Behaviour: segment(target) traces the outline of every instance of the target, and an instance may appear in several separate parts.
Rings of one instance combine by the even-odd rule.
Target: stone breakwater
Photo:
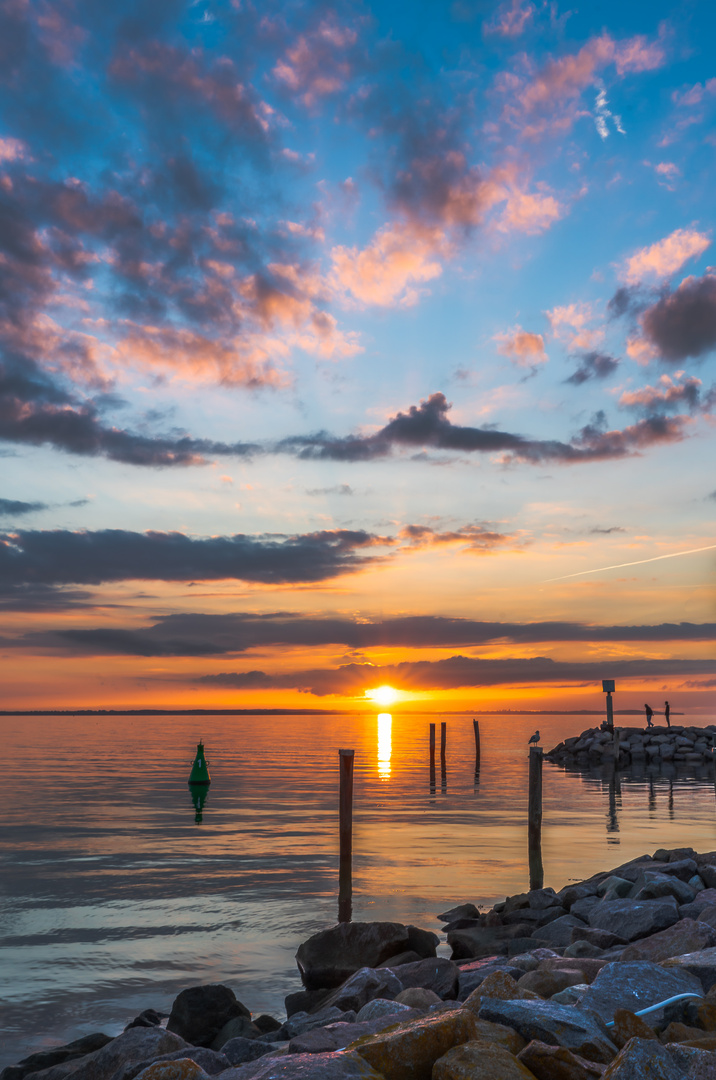
[[[438,915],[452,950],[451,959],[435,954],[440,938],[431,931],[389,922],[339,924],[315,935],[299,946],[296,958],[303,988],[285,998],[286,1018],[252,1014],[227,985],[190,986],[177,996],[168,1015],[146,1009],[115,1039],[99,1032],[61,1047],[36,1052],[0,1073],[0,1080],[316,1080],[596,1080],[716,1080],[716,853],[663,849],[559,890],[545,888],[510,896],[483,913],[469,901]],[[641,1018],[637,1012],[677,995],[690,995]]]
[[[651,728],[615,726],[615,733],[599,728],[586,729],[581,735],[566,739],[544,755],[546,759],[560,763],[576,764],[615,763],[618,755],[618,764],[671,762],[684,765],[695,765],[714,760],[714,746],[716,742],[716,725],[709,725],[703,728],[675,726],[668,727],[655,725]]]

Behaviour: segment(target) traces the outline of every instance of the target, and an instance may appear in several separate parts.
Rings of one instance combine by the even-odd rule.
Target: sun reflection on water
[[[388,713],[380,713],[377,717],[377,756],[378,774],[381,779],[389,779],[391,772],[392,730],[392,715]]]

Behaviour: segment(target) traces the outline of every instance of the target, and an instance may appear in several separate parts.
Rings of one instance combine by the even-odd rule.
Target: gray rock
[[[609,891],[614,894],[612,898],[623,898],[629,895],[633,886],[632,882],[617,875],[611,875],[603,880],[597,887],[597,896],[603,898]]]
[[[602,949],[585,940],[577,940],[565,949],[563,956],[571,958],[597,958],[601,956],[603,951]]]
[[[698,868],[699,875],[708,889],[716,890],[716,866],[710,865],[705,865]]]
[[[431,958],[436,956],[436,949],[440,942],[440,938],[434,932],[422,929],[411,925],[407,925],[408,937],[408,949],[416,953],[420,958]]]
[[[406,950],[389,959],[378,965],[378,969],[389,967],[393,969],[400,966],[420,962],[423,958],[416,952],[412,950]]]
[[[633,886],[630,896],[634,899],[640,900],[645,899],[655,899],[666,896],[673,896],[679,905],[690,903],[695,899],[696,893],[688,884],[675,876],[652,871],[645,871]]]
[[[560,899],[552,888],[548,887],[546,888],[532,890],[527,894],[529,908],[533,910],[545,910],[551,907],[558,906],[562,906]]]
[[[687,1074],[666,1047],[651,1039],[631,1038],[603,1074],[603,1080],[682,1080]]]
[[[678,907],[674,898],[670,896],[654,900],[639,901],[630,899],[602,901],[589,912],[589,924],[593,928],[615,932],[628,941],[647,936],[664,929],[678,921],[679,915]]]
[[[595,895],[591,895],[575,902],[570,909],[571,914],[582,920],[587,920],[590,912],[596,904],[601,902],[601,898]]]
[[[158,1061],[167,1062],[189,1059],[196,1063],[208,1075],[213,1076],[229,1068],[232,1062],[224,1053],[219,1053],[207,1048],[188,1045],[185,1049],[181,1049],[157,1058],[149,1058],[141,1062],[127,1065],[113,1074],[112,1080],[133,1080],[147,1068]]]
[[[666,1048],[675,1064],[684,1070],[683,1074],[690,1080],[716,1080],[716,1055],[708,1051],[688,1046],[669,1043]]]
[[[449,923],[462,918],[479,918],[479,911],[475,905],[471,903],[466,903],[453,907],[435,917],[443,923]]]
[[[298,1013],[289,1018],[282,1027],[280,1031],[281,1037],[291,1039],[312,1029],[323,1027],[335,1022],[352,1023],[357,1019],[355,1010],[344,1011],[336,1007],[325,1008],[314,1014]]]
[[[279,1021],[269,1014],[259,1014],[258,1016],[254,1017],[252,1021],[256,1028],[262,1033],[266,1033],[278,1030],[282,1026],[280,1021]]]
[[[413,987],[420,987],[432,990],[443,1000],[456,998],[458,992],[459,970],[456,964],[446,958],[437,957],[423,960],[416,963],[401,965],[394,973],[401,983],[401,990]]]
[[[647,960],[653,962],[659,962],[669,958],[707,949],[716,946],[716,929],[706,923],[689,919],[683,919],[668,928],[646,938],[639,939],[625,948],[621,957],[622,961],[637,960]]]
[[[185,1080],[208,1080],[208,1074],[196,1063],[186,1056],[169,1062],[163,1060],[150,1063],[138,1076],[143,1080]]]
[[[250,1011],[236,998],[234,993],[229,987],[219,984],[210,984],[186,988],[175,998],[167,1025],[167,1031],[174,1032],[188,1043],[209,1047],[226,1023],[233,1018],[242,1016],[250,1020]]]
[[[542,927],[536,928],[533,933],[534,937],[555,946],[567,947],[571,943],[572,929],[576,927],[584,927],[585,923],[570,913]]]
[[[118,1072],[136,1063],[146,1063],[181,1049],[184,1057],[191,1048],[184,1040],[175,1034],[156,1027],[144,1028],[132,1028],[113,1039],[97,1051],[72,1061],[57,1065],[34,1074],[35,1080],[63,1080],[70,1076],[75,1080],[109,1080]]]
[[[697,978],[707,994],[716,982],[716,946],[706,949],[670,958],[662,961],[660,966],[669,972],[689,974]]]
[[[531,933],[532,928],[529,924],[519,923],[514,925],[505,926],[468,928],[449,932],[447,936],[448,942],[452,948],[452,960],[488,957],[507,953],[509,941],[517,938],[528,937]]]
[[[630,962],[614,962],[606,964],[599,972],[582,999],[581,1007],[596,1012],[606,1020],[612,1020],[616,1009],[622,1008],[635,1012],[681,993],[694,992],[702,994],[702,987],[698,978],[690,972],[670,970],[663,965],[642,961]]]
[[[310,1012],[317,1011],[331,994],[331,987],[311,991],[305,990],[296,992],[285,997],[284,1002],[286,1014],[289,1017],[298,1012]]]
[[[410,1005],[401,1003],[397,1001],[379,998],[369,1002],[361,1008],[356,1017],[356,1022],[361,1023],[365,1021],[369,1021],[387,1016],[396,1016],[396,1021],[400,1018],[400,1014],[412,1011]]]
[[[331,1052],[315,1054],[290,1054],[282,1056],[267,1055],[257,1061],[238,1066],[225,1071],[222,1075],[222,1080],[381,1080],[381,1076],[359,1055],[353,1052],[344,1053]]]
[[[608,949],[614,946],[624,946],[628,943],[623,939],[614,934],[607,931],[595,929],[591,927],[574,928],[572,932],[572,942],[584,941],[601,949]]]
[[[395,1001],[421,1011],[426,1011],[434,1006],[441,1003],[441,999],[432,990],[421,987],[412,987],[403,991]]]
[[[654,868],[665,874],[676,876],[686,883],[695,874],[700,871],[695,859],[688,857],[671,860],[670,857],[667,863]]]
[[[487,976],[496,971],[504,972],[517,979],[524,973],[524,969],[520,969],[515,964],[503,957],[492,957],[476,962],[460,969],[459,974],[459,984],[457,997],[459,1001],[464,1001],[484,980]]]
[[[521,937],[510,940],[507,944],[507,955],[509,959],[517,955],[522,955],[526,952],[532,951],[544,945],[544,942],[534,936],[530,937]]]
[[[231,1067],[253,1061],[272,1051],[271,1045],[265,1042],[239,1037],[229,1040],[222,1048],[222,1053],[228,1060]]]
[[[608,1063],[615,1055],[618,1049],[605,1034],[606,1030],[598,1019],[581,1010],[549,1001],[484,999],[478,1014],[480,1019],[507,1025],[517,1031],[528,1042],[534,1039],[553,1045],[563,1046],[575,1053],[594,1061]]]
[[[553,1002],[570,1006],[579,1004],[582,996],[589,984],[585,983],[579,983],[568,987],[554,995],[549,999]]]
[[[597,884],[585,883],[567,886],[560,890],[557,894],[562,904],[567,908],[571,909],[575,902],[588,896],[596,895]]]
[[[93,1033],[64,1045],[31,1054],[16,1064],[6,1067],[0,1074],[0,1080],[21,1080],[26,1075],[83,1057],[101,1048],[112,1041],[112,1037],[101,1033]]]
[[[305,989],[317,989],[325,987],[339,987],[351,974],[364,967],[375,968],[384,961],[410,948],[408,928],[402,924],[386,922],[353,922],[338,924],[330,929],[319,932],[300,945],[296,955],[296,960]]]
[[[394,999],[405,988],[402,980],[390,968],[376,969],[365,966],[354,973],[326,999],[322,1009],[338,1008],[343,1011],[353,1010],[357,1012],[369,1001],[378,998]],[[404,970],[409,965],[403,965],[400,970]]]
[[[212,1050],[217,1051],[221,1050],[224,1044],[231,1039],[239,1037],[251,1039],[257,1039],[262,1033],[251,1021],[244,1016],[233,1017],[233,1018],[226,1023],[212,1041],[210,1045]]]

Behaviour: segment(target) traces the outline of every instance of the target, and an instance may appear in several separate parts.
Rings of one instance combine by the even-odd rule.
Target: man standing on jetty
[[[663,704],[665,705],[664,709],[664,713],[666,721],[667,727],[670,727],[670,706],[668,700]]]
[[[645,711],[646,715],[647,727],[649,728],[653,727],[652,717],[653,715],[653,711],[649,705],[645,703]]]

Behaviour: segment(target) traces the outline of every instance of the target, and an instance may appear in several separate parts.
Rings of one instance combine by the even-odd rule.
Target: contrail
[[[550,579],[546,579],[546,582],[552,582],[601,572],[613,569],[622,568],[683,556],[706,551],[716,549],[716,544],[707,546],[645,559],[593,569]]]

